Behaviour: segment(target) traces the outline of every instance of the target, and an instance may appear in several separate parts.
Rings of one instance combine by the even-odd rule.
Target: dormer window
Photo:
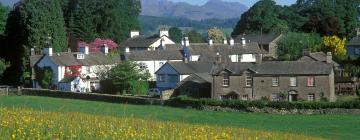
[[[77,54],[77,59],[85,59],[85,55],[83,54]]]

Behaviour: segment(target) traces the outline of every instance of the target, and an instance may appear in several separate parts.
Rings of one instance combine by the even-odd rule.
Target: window
[[[242,95],[242,100],[247,100],[245,101],[249,100],[249,96],[247,95]]]
[[[297,86],[297,77],[290,77],[290,86],[293,87]]]
[[[139,63],[139,67],[141,70],[145,70],[147,67],[145,63]]]
[[[312,77],[308,77],[307,80],[307,86],[310,87],[314,87],[315,85],[315,77],[311,76]]]
[[[272,80],[272,86],[274,87],[278,87],[279,85],[279,77],[273,77]]]
[[[315,95],[313,94],[308,94],[307,98],[309,102],[310,101],[314,101],[315,99]]]
[[[272,94],[271,96],[271,100],[274,101],[280,101],[280,96],[277,94]]]
[[[360,53],[360,49],[358,48],[355,49],[355,54],[359,55]]]
[[[246,83],[246,87],[251,87],[252,85],[252,78],[251,74],[246,74],[245,76],[246,80],[245,83],[246,81],[245,85]]]
[[[174,83],[180,82],[179,81],[178,75],[168,75],[169,82]]]
[[[223,86],[225,87],[229,87],[230,84],[229,77],[228,75],[224,75],[223,80]]]
[[[85,57],[85,55],[83,54],[77,54],[77,59],[84,59]]]
[[[159,82],[164,82],[165,80],[165,75],[157,75],[157,78]]]

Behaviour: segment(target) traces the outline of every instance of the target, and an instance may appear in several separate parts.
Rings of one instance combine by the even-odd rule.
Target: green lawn
[[[0,106],[5,107],[19,107],[32,108],[38,110],[60,112],[78,112],[92,114],[97,114],[115,116],[122,116],[138,118],[153,119],[164,121],[172,121],[201,124],[220,125],[260,130],[273,131],[288,132],[322,137],[332,139],[360,139],[360,116],[350,115],[273,115],[267,114],[247,113],[225,112],[201,111],[190,109],[184,109],[146,105],[135,105],[115,104],[98,102],[50,98],[44,97],[18,96],[0,96]]]

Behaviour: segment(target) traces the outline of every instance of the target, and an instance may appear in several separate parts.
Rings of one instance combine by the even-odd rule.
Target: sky
[[[209,0],[171,0],[169,1],[180,2],[184,2],[184,1],[189,3],[192,4],[197,5],[201,5],[207,2]],[[258,1],[259,0],[225,0],[223,1],[239,2],[246,5],[247,7],[251,7],[252,5]],[[290,5],[296,2],[296,0],[275,0],[278,4],[283,5]],[[20,0],[0,0],[1,3],[9,6],[12,7],[11,5],[12,5],[18,1]]]

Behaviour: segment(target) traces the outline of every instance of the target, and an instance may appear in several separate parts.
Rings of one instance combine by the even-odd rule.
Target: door
[[[290,101],[288,102],[297,101],[297,97],[298,97],[297,91],[289,91],[288,99]]]

